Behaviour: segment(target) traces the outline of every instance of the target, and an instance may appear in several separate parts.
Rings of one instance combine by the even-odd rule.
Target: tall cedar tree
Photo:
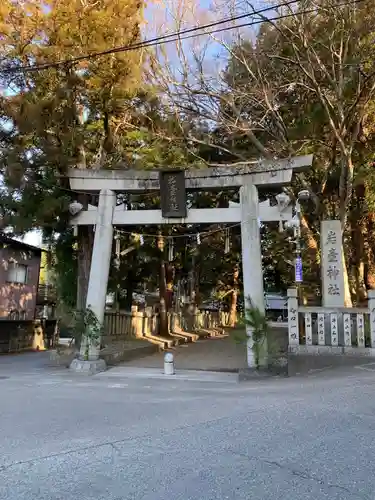
[[[125,52],[97,58],[86,59],[78,64],[67,64],[41,71],[26,72],[12,72],[16,67],[56,62],[118,46],[131,44],[140,40],[140,27],[143,16],[142,2],[129,0],[57,0],[39,3],[34,1],[16,2],[5,0],[0,5],[0,81],[2,89],[0,101],[0,170],[3,180],[0,203],[1,210],[0,229],[11,225],[18,234],[34,228],[43,228],[46,235],[66,231],[68,214],[67,208],[72,198],[65,175],[68,167],[97,168],[108,166],[119,160],[117,144],[126,125],[131,119],[133,102],[142,87],[143,52],[139,51]],[[78,234],[78,280],[79,284],[78,307],[84,308],[93,239],[92,229],[84,228]],[[90,200],[81,195],[81,200],[85,205]]]

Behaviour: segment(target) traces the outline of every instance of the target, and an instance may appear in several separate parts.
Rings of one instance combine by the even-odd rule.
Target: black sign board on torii
[[[159,177],[160,187],[161,203],[162,217],[167,218],[185,218],[187,215],[187,200],[185,182],[185,175],[184,170],[166,170],[160,172]]]

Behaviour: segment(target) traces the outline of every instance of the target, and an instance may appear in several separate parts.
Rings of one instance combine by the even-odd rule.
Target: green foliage
[[[131,124],[134,95],[140,92],[143,54],[137,51],[118,53],[107,57],[83,61],[77,66],[65,66],[27,74],[2,72],[1,68],[12,69],[19,65],[38,64],[62,60],[139,40],[139,25],[142,20],[142,4],[129,0],[100,0],[99,4],[82,6],[80,1],[52,1],[47,5],[28,1],[19,3],[5,0],[0,7],[0,31],[3,35],[0,40],[0,85],[8,91],[0,96],[0,173],[5,183],[0,194],[0,205],[3,209],[1,227],[12,226],[17,234],[41,227],[50,233],[65,231],[68,215],[67,209],[71,199],[66,174],[68,167],[85,167],[118,161],[116,131],[124,132],[121,122]]]
[[[224,77],[227,88],[223,99],[220,129],[233,132],[223,135],[225,148],[250,159],[259,155],[252,134],[244,132],[246,125],[263,147],[266,154],[280,156],[314,153],[314,164],[312,170],[295,177],[290,194],[296,196],[301,189],[308,188],[312,194],[311,199],[303,207],[304,224],[302,228],[304,276],[312,288],[320,285],[319,256],[320,221],[326,219],[340,219],[345,226],[345,255],[354,297],[358,300],[360,288],[375,286],[374,237],[374,180],[373,154],[375,142],[374,113],[375,93],[373,85],[374,65],[374,45],[370,42],[374,33],[374,11],[365,3],[359,6],[352,4],[340,8],[329,2],[322,1],[314,4],[324,6],[320,12],[281,20],[275,24],[265,23],[254,40],[243,39],[232,47]],[[285,254],[292,261],[292,246],[273,228],[263,236],[267,249],[264,256],[265,275],[270,282],[287,284],[293,280],[293,268],[285,262]],[[313,3],[308,1],[295,8],[303,10],[310,7]]]
[[[58,303],[68,310],[75,308],[77,295],[77,269],[78,265],[75,238],[73,234],[73,230],[70,228],[59,235],[52,246],[53,258],[53,265],[54,277],[53,284],[57,291]]]
[[[250,329],[252,333],[251,339],[256,369],[261,368],[262,356],[267,355],[266,350],[268,350],[270,339],[270,327],[265,314],[257,307],[252,304],[250,299],[246,302],[250,305],[245,310],[245,315],[243,319],[244,326]],[[234,336],[234,340],[239,343],[247,344],[248,339],[246,328],[242,330],[237,330]]]
[[[53,245],[55,279],[60,301],[68,310],[76,304],[77,269],[82,267],[82,254],[77,255],[76,241],[68,224],[68,206],[78,195],[71,192],[66,174],[69,167],[92,168],[168,168],[172,165],[185,165],[197,160],[188,150],[180,122],[164,112],[155,89],[145,84],[143,71],[146,53],[141,51],[124,52],[82,61],[77,65],[62,66],[44,71],[23,74],[1,72],[2,68],[10,69],[20,65],[58,61],[139,41],[143,4],[132,0],[101,0],[97,3],[83,7],[80,1],[52,1],[47,6],[29,1],[19,3],[5,0],[0,7],[0,85],[10,91],[0,97],[0,174],[3,184],[0,194],[0,229],[11,226],[16,234],[23,234],[32,229],[43,228],[44,237]],[[151,274],[151,266],[156,261],[148,258],[147,251],[142,250],[123,259],[119,277],[114,268],[108,290],[117,289],[119,281],[125,282],[125,288],[136,288],[139,282]],[[91,202],[85,196],[83,203]]]
[[[179,115],[177,108],[170,109],[156,87],[145,83],[143,69],[147,54],[140,51],[124,52],[71,65],[28,74],[4,73],[1,69],[18,65],[55,61],[139,41],[143,5],[132,0],[103,0],[83,8],[80,0],[52,0],[46,9],[44,4],[6,0],[0,5],[0,85],[8,91],[0,97],[0,171],[4,184],[0,192],[0,229],[10,225],[18,235],[39,227],[53,244],[55,277],[60,299],[68,308],[75,308],[78,260],[75,239],[68,225],[68,205],[75,198],[66,179],[67,168],[125,168],[150,169],[225,163],[258,159],[260,154],[275,157],[314,153],[314,169],[293,179],[291,195],[307,187],[315,195],[304,207],[303,247],[304,277],[315,287],[319,282],[319,225],[323,218],[343,218],[343,209],[349,216],[345,238],[345,251],[353,289],[364,277],[359,274],[364,268],[367,281],[372,271],[375,284],[375,180],[372,162],[375,135],[373,94],[368,91],[374,66],[373,29],[375,19],[372,8],[365,4],[339,9],[324,0],[324,12],[263,24],[254,40],[243,39],[231,48],[224,74],[224,85],[210,89],[210,77],[202,76],[208,99],[203,96],[197,107],[203,109],[206,102],[208,115],[190,113],[186,105]],[[193,270],[204,299],[212,295],[229,304],[234,291],[242,290],[240,230],[236,228],[230,231],[231,250],[224,255],[224,232],[217,232],[203,238],[198,251],[194,241],[183,238],[176,239],[174,260],[171,264],[175,280],[186,278]],[[271,223],[262,232],[263,265],[266,289],[281,291],[294,281],[292,261],[295,243]],[[144,246],[120,259],[120,269],[112,268],[108,290],[136,290],[143,282],[153,288],[158,286],[156,269],[161,257],[155,239],[146,239]],[[238,193],[191,193],[188,200],[196,207],[225,207],[230,201],[238,201]],[[124,196],[130,208],[159,208],[158,197],[138,197]],[[345,148],[352,150],[354,181],[343,189],[339,179],[347,181]],[[133,227],[130,231],[156,234],[166,228]],[[171,234],[178,236],[192,232],[191,228],[174,226]],[[193,229],[201,233],[219,228],[198,225]],[[130,237],[121,236],[122,249],[130,244]],[[198,101],[200,93],[193,89],[190,102]],[[312,2],[308,1],[295,8],[307,9]],[[262,154],[254,138],[264,147]]]
[[[99,322],[97,317],[90,307],[88,307],[82,311],[75,311],[73,317],[73,328],[76,345],[80,345],[83,340],[85,347],[85,352],[84,356],[85,360],[89,360],[89,351],[91,346],[98,347],[103,330],[103,326]]]

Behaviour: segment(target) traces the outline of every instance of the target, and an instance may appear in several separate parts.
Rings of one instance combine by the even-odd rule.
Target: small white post
[[[371,347],[375,349],[375,290],[369,290],[368,293],[368,306],[370,314],[370,339]]]
[[[356,316],[357,330],[357,343],[358,347],[365,347],[365,341],[364,322],[364,315],[362,314],[357,314]]]
[[[346,312],[343,316],[344,337],[344,343],[345,347],[351,347],[352,345],[351,325],[351,315],[347,313]]]
[[[297,289],[292,288],[287,290],[288,304],[288,324],[289,346],[299,346],[299,333],[298,310],[298,306]]]
[[[338,346],[338,320],[337,313],[331,313],[330,316],[330,323],[331,333],[330,331],[331,339],[331,345],[334,346]]]
[[[318,345],[320,346],[324,346],[325,344],[325,314],[323,313],[318,313],[317,317],[318,323]]]
[[[164,355],[164,374],[167,375],[173,375],[175,374],[174,363],[174,357],[172,353],[168,352]]]
[[[247,181],[240,189],[241,222],[242,263],[245,309],[252,306],[258,308],[263,314],[265,311],[263,285],[263,278],[261,248],[259,221],[259,207],[258,192],[257,187]],[[246,329],[248,338],[247,347],[247,359],[249,367],[255,367],[255,358],[253,348],[252,332],[251,328],[247,324]],[[265,341],[262,346],[262,352],[260,353],[259,362],[261,366],[267,366],[267,346]]]
[[[312,320],[311,313],[305,313],[304,317],[305,323],[305,331],[306,341],[306,345],[312,345]]]
[[[103,324],[104,318],[106,300],[108,279],[110,266],[113,234],[113,226],[112,224],[113,212],[116,205],[116,196],[114,192],[110,190],[101,190],[100,192],[94,241],[91,263],[88,288],[86,303],[86,307],[92,310],[100,324]],[[89,345],[89,360],[97,360],[99,357],[100,346],[96,345]],[[87,340],[83,339],[81,350],[81,357],[85,356],[86,344]]]

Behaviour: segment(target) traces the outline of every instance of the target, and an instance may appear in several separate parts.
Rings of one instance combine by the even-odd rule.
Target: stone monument
[[[323,307],[344,307],[345,305],[344,257],[343,252],[341,222],[338,220],[329,220],[321,222],[321,247],[322,261]]]

